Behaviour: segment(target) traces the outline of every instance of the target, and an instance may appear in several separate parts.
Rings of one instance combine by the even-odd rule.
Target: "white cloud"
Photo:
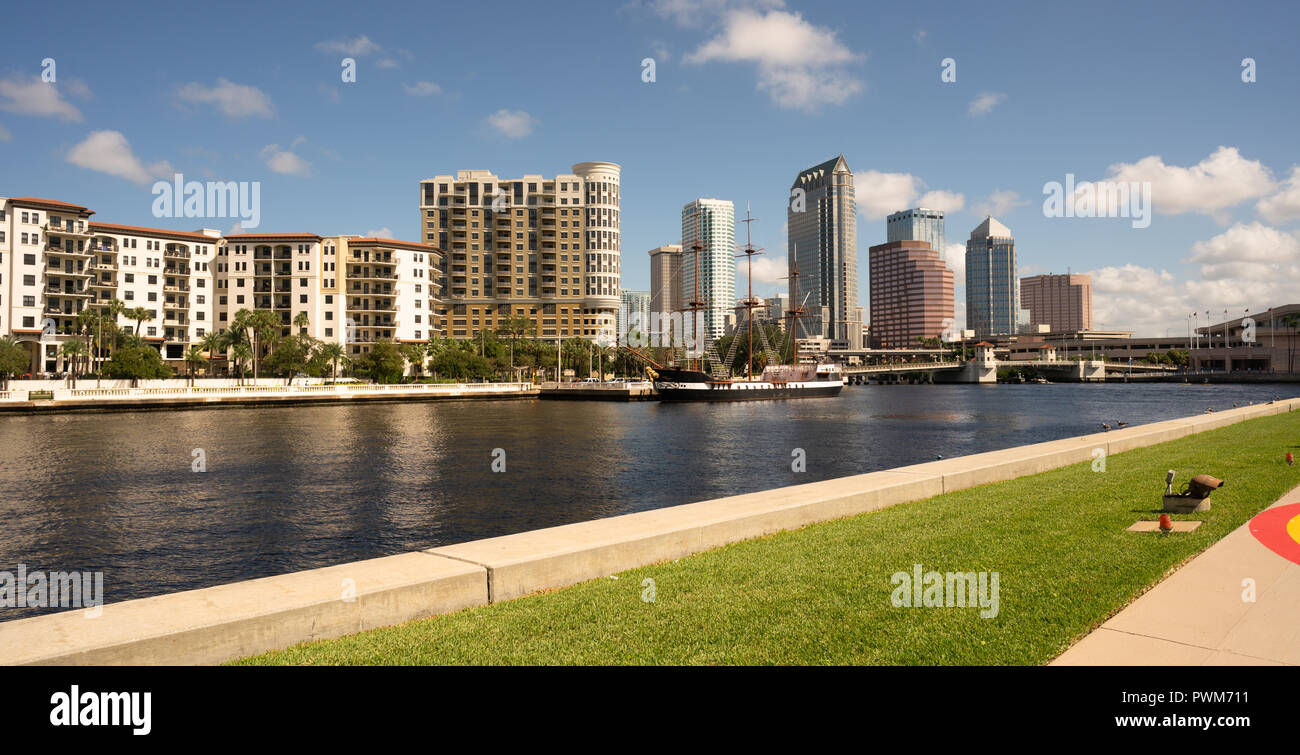
[[[922,195],[916,206],[932,209],[940,210],[946,213],[950,213],[962,210],[965,204],[964,194],[943,190],[934,190]]]
[[[1010,190],[996,190],[979,202],[972,204],[971,209],[972,214],[982,217],[987,216],[999,217],[1007,215],[1016,207],[1028,205],[1030,201],[1021,199],[1017,191]]]
[[[1195,243],[1192,248],[1192,254],[1187,261],[1200,264],[1200,275],[1203,280],[1219,281],[1230,280],[1241,282],[1269,282],[1281,279],[1291,283],[1300,278],[1300,235],[1279,230],[1256,222],[1248,224],[1238,223],[1223,233],[1208,240]]]
[[[755,256],[753,260],[753,282],[755,286],[764,285],[785,284],[784,280],[788,274],[788,264],[787,259],[784,255],[779,257]],[[741,296],[743,281],[748,272],[748,262],[741,258],[736,265],[737,297]]]
[[[869,219],[880,219],[891,213],[914,207],[924,207],[951,212],[961,210],[965,204],[964,194],[944,190],[932,190],[921,195],[926,183],[919,177],[908,173],[885,173],[873,170],[855,174],[854,182],[856,198],[861,212]]]
[[[71,122],[83,121],[84,117],[78,108],[63,98],[56,83],[42,81],[39,76],[34,75],[29,78],[17,75],[4,79],[0,79],[0,110],[26,115],[41,117],[52,117]],[[84,96],[89,96],[89,90],[82,84],[70,87],[80,92]]]
[[[1163,214],[1200,213],[1226,224],[1228,219],[1225,209],[1270,193],[1277,188],[1269,170],[1258,161],[1244,159],[1236,148],[1220,146],[1215,152],[1195,165],[1185,167],[1165,164],[1159,155],[1151,155],[1131,164],[1119,163],[1108,166],[1108,180],[1126,182],[1151,182],[1152,209]]]
[[[390,58],[382,58],[376,64],[377,68],[382,69],[396,69],[401,66],[397,60]]]
[[[667,45],[662,40],[655,40],[651,42],[650,47],[655,58],[658,63],[663,63],[671,60],[671,54]]]
[[[332,41],[322,41],[315,44],[315,48],[319,51],[340,54],[352,57],[361,57],[373,53],[381,51],[382,47],[372,41],[365,34],[352,39]]]
[[[425,97],[439,94],[443,91],[438,84],[428,81],[419,81],[414,84],[407,84],[403,83],[402,86],[408,95],[414,96]]]
[[[842,67],[863,58],[838,41],[835,31],[806,22],[800,14],[774,10],[763,13],[745,9],[728,11],[724,16],[720,33],[684,58],[685,63],[698,64],[714,61],[755,63],[758,71],[757,88],[765,91],[778,107],[810,110],[826,104],[841,104],[864,88],[862,83]]]
[[[221,77],[215,86],[209,87],[196,82],[187,83],[178,90],[177,95],[181,101],[192,104],[210,104],[228,117],[259,117],[270,118],[274,117],[274,110],[270,96],[253,86],[237,84]]]
[[[263,148],[259,154],[269,168],[276,173],[301,176],[309,176],[311,172],[311,163],[303,159],[291,151],[281,150],[278,144],[271,144]]]
[[[1197,313],[1191,327],[1207,324],[1206,311],[1211,322],[1223,321],[1225,309],[1231,317],[1246,316],[1248,307],[1257,318],[1268,307],[1295,302],[1295,279],[1300,276],[1300,233],[1286,232],[1256,222],[1236,225],[1213,238],[1195,243],[1186,262],[1198,264],[1197,278],[1180,282],[1173,274],[1131,264],[1092,271],[1095,327],[1133,329],[1140,335],[1186,334],[1190,314]]]
[[[120,132],[109,130],[93,131],[81,142],[73,147],[66,156],[67,162],[88,169],[124,178],[138,184],[147,184],[155,179],[172,175],[175,171],[168,162],[162,161],[150,164],[143,163],[133,152],[125,136]]]
[[[968,105],[968,115],[972,117],[981,116],[990,112],[998,105],[1007,99],[1007,95],[1002,93],[990,92],[982,92]]]
[[[499,133],[509,139],[518,139],[529,135],[539,123],[535,118],[525,111],[502,109],[487,117],[487,124]]]
[[[961,242],[952,242],[945,245],[945,262],[954,274],[954,286],[958,288],[965,287],[965,259],[966,245]]]
[[[1280,192],[1272,196],[1261,200],[1257,203],[1256,208],[1259,214],[1271,222],[1280,224],[1300,219],[1300,166],[1293,166],[1291,174]]]
[[[365,232],[364,237],[369,238],[394,238],[394,234],[390,228],[385,226],[381,228],[368,230]]]

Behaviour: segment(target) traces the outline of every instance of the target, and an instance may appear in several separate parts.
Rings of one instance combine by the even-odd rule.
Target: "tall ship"
[[[750,243],[749,226],[754,220],[746,212],[747,242],[743,254],[748,266],[748,295],[744,302],[745,318],[735,329],[725,358],[717,351],[716,342],[709,342],[703,350],[697,348],[694,358],[673,359],[674,365],[661,365],[637,349],[630,349],[648,363],[646,370],[661,401],[735,401],[833,397],[839,395],[845,383],[841,367],[835,362],[815,360],[810,363],[800,363],[797,334],[797,320],[806,315],[802,305],[795,306],[785,315],[790,321],[787,331],[791,347],[791,363],[782,365],[779,352],[772,348],[762,323],[758,328],[759,351],[755,352],[755,325],[754,310],[760,306],[752,291],[752,257],[760,252]],[[683,312],[692,312],[692,326],[696,332],[699,313],[710,306],[699,298],[699,256],[702,246],[698,239],[692,246],[695,269],[695,295]],[[732,376],[738,347],[746,343],[746,370],[743,376]],[[762,363],[761,372],[755,376],[754,367],[756,356]],[[791,270],[791,279],[798,279],[797,263]]]

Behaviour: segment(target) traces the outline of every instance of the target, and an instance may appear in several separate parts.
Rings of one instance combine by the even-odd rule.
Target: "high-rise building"
[[[1092,329],[1092,297],[1091,276],[1084,274],[1047,274],[1020,278],[1020,306],[1029,312],[1029,326],[1035,329],[1040,325],[1048,325],[1052,333],[1075,332]]]
[[[446,281],[440,320],[446,334],[454,338],[472,338],[481,329],[494,329],[507,317],[526,317],[535,323],[535,337],[614,337],[620,298],[620,166],[607,162],[586,162],[573,165],[572,172],[549,179],[534,175],[502,180],[486,170],[467,170],[422,181],[420,210],[424,241],[446,251]]]
[[[799,318],[799,338],[822,337],[843,343],[852,348],[860,348],[862,331],[858,295],[856,205],[853,176],[844,158],[840,156],[800,172],[793,183],[788,211],[788,257],[792,270],[797,263],[798,277],[790,282],[791,306],[804,309],[810,316]]]
[[[1019,303],[1017,268],[1014,239],[1009,228],[990,216],[971,232],[966,249],[966,328],[974,331],[977,338],[1016,334]]]
[[[618,315],[617,337],[620,344],[633,343],[643,345],[649,344],[649,329],[651,325],[651,295],[649,291],[621,289],[621,303]],[[632,338],[628,338],[631,331],[635,332]]]
[[[914,240],[926,241],[938,254],[940,260],[945,260],[945,216],[944,211],[924,208],[914,208],[887,215],[887,242]]]
[[[669,244],[650,249],[650,309],[653,318],[647,334],[650,338],[653,345],[667,344],[669,336],[663,323],[666,316],[670,319],[683,308],[681,273],[682,269],[682,247],[677,244]]]
[[[725,335],[729,318],[736,299],[735,290],[736,247],[733,202],[702,197],[687,204],[682,209],[682,228],[681,297],[686,306],[698,295],[698,301],[704,302],[706,307],[701,313],[702,326],[693,330],[708,342]],[[684,319],[684,328],[690,333],[692,326],[689,313]],[[701,247],[698,254],[693,248],[698,240]]]
[[[927,241],[902,240],[869,247],[870,315],[872,340],[878,348],[914,348],[920,339],[941,337],[950,324],[954,313],[954,274]]]

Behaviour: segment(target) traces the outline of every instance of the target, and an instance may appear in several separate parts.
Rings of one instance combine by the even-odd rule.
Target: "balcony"
[[[67,222],[55,224],[51,222],[44,225],[43,228],[47,233],[53,233],[61,235],[79,237],[89,237],[93,235],[84,222],[78,223]]]

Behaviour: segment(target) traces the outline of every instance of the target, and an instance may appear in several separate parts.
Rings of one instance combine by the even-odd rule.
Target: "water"
[[[3,508],[0,571],[104,571],[105,601],[110,602],[267,576],[509,533],[843,476],[1094,432],[1105,422],[1139,424],[1300,394],[1300,385],[1032,384],[850,387],[837,399],[701,404],[500,401],[249,408],[128,413],[0,417],[0,504]],[[193,449],[204,449],[207,472],[191,472]],[[808,471],[791,472],[792,450],[802,448]],[[0,620],[32,615],[42,610],[8,608]],[[495,448],[504,451],[505,472],[492,472]]]

